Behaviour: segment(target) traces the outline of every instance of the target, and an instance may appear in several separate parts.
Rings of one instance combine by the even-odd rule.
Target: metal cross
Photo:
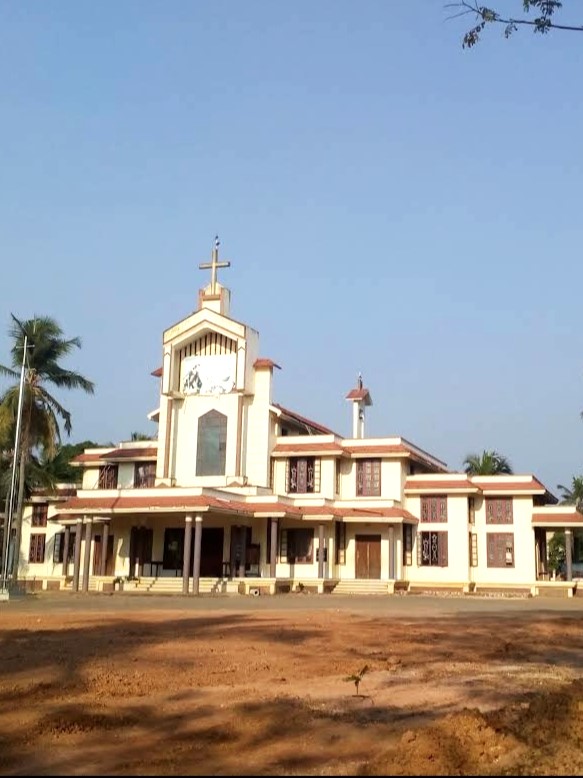
[[[210,263],[205,263],[199,264],[199,269],[204,270],[211,269],[211,294],[216,294],[217,274],[217,269],[230,267],[230,261],[218,262],[218,251],[220,243],[218,236],[215,236],[215,243],[212,252],[212,259]]]

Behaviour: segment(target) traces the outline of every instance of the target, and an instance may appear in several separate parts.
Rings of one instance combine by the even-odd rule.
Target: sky
[[[458,469],[468,453],[494,448],[509,458],[516,472],[535,473],[552,491],[583,471],[583,335],[581,306],[583,223],[583,104],[579,98],[583,61],[583,34],[566,32],[539,37],[524,29],[507,41],[499,29],[490,29],[477,47],[464,51],[460,41],[472,20],[447,20],[442,0],[170,0],[113,0],[41,3],[24,0],[0,4],[0,364],[10,361],[9,317],[51,316],[83,345],[65,364],[96,382],[95,395],[55,392],[74,417],[71,441],[120,442],[134,432],[156,433],[146,414],[158,406],[158,380],[149,374],[161,364],[162,331],[196,309],[198,289],[209,281],[197,264],[209,260],[215,234],[220,235],[222,256],[233,264],[218,277],[232,290],[232,316],[259,330],[261,355],[277,361],[274,400],[348,436],[351,432],[351,409],[345,399],[361,371],[374,403],[367,413],[367,436],[401,435]],[[498,8],[519,10],[519,0],[501,0]]]

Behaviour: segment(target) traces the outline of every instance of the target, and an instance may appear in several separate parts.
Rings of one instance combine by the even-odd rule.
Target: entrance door
[[[223,555],[224,533],[223,528],[202,528],[201,548],[200,577],[222,577],[223,563]]]
[[[176,576],[182,574],[185,530],[183,528],[166,528],[164,535],[163,568],[166,571],[173,571]]]
[[[103,540],[102,535],[94,535],[93,575],[100,575],[103,550]],[[105,568],[105,576],[113,575],[114,570],[113,547],[114,538],[112,534],[108,534],[107,545]]]
[[[355,539],[356,543],[356,553],[355,576],[358,579],[381,579],[381,535],[356,535]]]
[[[130,576],[136,575],[138,576],[143,575],[143,568],[144,564],[150,565],[152,560],[153,530],[143,527],[134,527],[131,528],[130,541]]]

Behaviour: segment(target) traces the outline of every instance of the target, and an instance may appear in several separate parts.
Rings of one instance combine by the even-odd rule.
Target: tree
[[[481,455],[473,454],[469,454],[464,461],[464,469],[467,475],[491,475],[512,474],[513,470],[508,459],[494,450],[484,450]]]
[[[559,573],[566,560],[566,539],[565,532],[561,530],[554,532],[548,543],[548,561],[549,569],[556,574]]]
[[[522,16],[504,16],[496,10],[484,5],[479,4],[476,0],[460,0],[445,4],[446,8],[458,10],[449,16],[450,19],[470,15],[474,17],[477,24],[465,33],[462,44],[464,48],[472,48],[479,40],[481,34],[487,25],[504,25],[504,36],[508,38],[521,27],[531,27],[535,33],[546,34],[552,30],[577,31],[583,32],[583,25],[562,24],[558,23],[556,15],[563,7],[563,0],[522,0]],[[529,14],[532,10],[537,15],[530,18]]]
[[[562,493],[560,503],[568,505],[574,505],[577,510],[583,510],[583,476],[573,476],[570,488],[558,483],[557,487]]]
[[[133,432],[132,431],[130,440],[133,442],[136,441],[146,441],[153,440],[153,436],[145,433],[137,432]]]
[[[60,421],[67,435],[72,431],[71,415],[46,388],[46,384],[68,389],[81,389],[90,394],[94,392],[94,384],[78,373],[63,368],[59,362],[82,344],[79,338],[65,339],[63,331],[54,319],[45,316],[22,321],[12,314],[12,323],[9,334],[13,342],[11,350],[13,369],[0,364],[0,373],[16,379],[21,378],[18,369],[22,363],[25,337],[28,343],[25,365],[18,483],[18,495],[14,522],[15,538],[15,558],[20,548],[22,517],[26,487],[26,471],[36,452],[40,452],[48,460],[54,460],[61,438]],[[5,438],[15,429],[19,395],[19,384],[8,388],[0,400],[0,439]],[[12,572],[13,578],[17,577],[18,565],[16,561]]]
[[[354,682],[356,689],[356,696],[359,696],[359,686],[364,676],[368,672],[369,668],[368,665],[364,665],[359,671],[351,675],[344,678],[344,681],[349,682]]]

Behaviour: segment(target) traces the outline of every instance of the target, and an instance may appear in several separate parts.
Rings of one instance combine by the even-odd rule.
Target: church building
[[[158,426],[157,438],[86,450],[73,461],[82,472],[78,486],[65,485],[51,494],[35,494],[25,511],[18,577],[30,588],[140,592],[272,594],[291,591],[385,594],[449,589],[468,593],[507,590],[538,594],[557,588],[570,595],[575,591],[573,560],[581,557],[579,534],[583,518],[573,507],[556,505],[557,501],[534,475],[468,477],[465,473],[450,472],[444,462],[399,435],[367,438],[365,421],[373,396],[360,377],[345,396],[352,419],[352,437],[344,438],[327,427],[275,402],[273,377],[279,366],[261,351],[258,331],[230,317],[230,291],[218,281],[217,272],[230,264],[220,261],[217,240],[210,261],[200,267],[210,269],[211,281],[199,294],[197,310],[163,332],[161,366],[151,374],[159,381],[159,406],[148,415]],[[565,531],[568,542],[565,581],[550,581],[546,541],[557,528]]]

